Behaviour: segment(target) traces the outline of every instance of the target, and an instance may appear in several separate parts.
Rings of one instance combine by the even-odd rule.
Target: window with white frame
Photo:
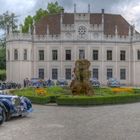
[[[85,50],[81,49],[80,51],[79,49],[79,59],[85,59]]]
[[[99,79],[98,78],[98,68],[93,68],[93,78]]]
[[[125,59],[126,55],[125,57],[126,54],[126,51],[125,50],[121,50],[120,53],[120,59],[121,61],[125,61],[126,57]]]
[[[112,60],[112,50],[107,50],[107,60]]]
[[[39,50],[39,61],[43,61],[44,59],[44,50]]]
[[[66,60],[71,60],[71,50],[66,50],[65,53],[66,57],[65,55]]]
[[[122,68],[124,69],[120,69],[120,79],[122,80],[126,80],[126,69]]]
[[[58,69],[57,68],[53,68],[52,71],[52,78],[53,80],[57,80],[58,78]]]
[[[112,68],[108,68],[107,71],[107,79],[109,79],[113,77],[113,72]]]
[[[93,60],[98,60],[98,50],[93,50]]]
[[[58,58],[58,51],[56,50],[52,50],[52,60],[57,60]]]
[[[66,68],[65,71],[65,76],[66,80],[70,80],[71,78],[71,68]]]
[[[42,68],[39,69],[39,74],[38,74],[40,79],[44,79],[44,69]]]

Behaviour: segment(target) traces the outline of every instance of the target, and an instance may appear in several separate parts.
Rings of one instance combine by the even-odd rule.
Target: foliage
[[[35,22],[35,23],[39,21],[42,17],[49,15],[48,14],[47,10],[43,10],[41,7],[38,11],[37,9],[35,16],[33,18]]]
[[[6,78],[6,71],[4,70],[0,70],[0,80],[4,81]]]
[[[6,69],[6,48],[4,47],[0,47],[0,69]]]
[[[51,99],[50,96],[43,97],[39,96],[32,96],[26,95],[26,97],[30,99],[32,103],[39,104],[45,104],[49,103]]]
[[[61,13],[60,12],[62,11],[63,7],[61,6],[59,6],[58,2],[53,3],[53,2],[49,3],[48,2],[47,10],[49,14]]]
[[[1,15],[0,16],[0,29],[2,29],[5,33],[9,33],[11,27],[11,29],[14,33],[15,32],[17,31],[17,18],[15,17],[17,17],[14,13],[10,13],[7,11]]]
[[[33,22],[37,23],[42,17],[52,14],[60,13],[62,11],[63,7],[61,6],[59,6],[58,2],[53,3],[53,2],[49,3],[48,2],[47,10],[45,10],[41,8],[40,9],[36,11],[36,13],[33,17],[31,16],[30,15],[25,18],[24,23],[22,26],[22,31],[23,33],[27,33],[29,31],[29,27],[31,27],[32,29],[33,23]]]
[[[29,31],[29,29],[33,24],[33,17],[32,16],[28,16],[25,18],[24,25],[22,27],[22,32],[25,33]]]
[[[38,94],[36,95],[45,96],[47,95],[47,92],[42,88],[39,88],[35,89],[35,92]]]
[[[100,105],[115,104],[120,104],[127,103],[140,102],[140,94],[132,94],[134,95],[130,94],[132,95],[126,94],[125,93],[122,97],[122,95],[112,96],[94,96],[90,97],[84,96],[62,96],[57,98],[57,104],[60,105],[68,105],[72,106],[79,105]]]

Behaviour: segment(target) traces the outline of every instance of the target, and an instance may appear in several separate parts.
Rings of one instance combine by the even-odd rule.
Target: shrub
[[[115,96],[97,96],[93,97],[95,96],[90,97],[84,96],[64,96],[58,97],[57,102],[58,105],[69,105],[73,106],[78,105],[99,105],[114,104],[132,103],[133,102],[140,102],[140,95],[117,95]]]
[[[50,96],[45,97],[33,96],[25,96],[29,99],[30,99],[32,103],[39,104],[46,104],[50,102]]]

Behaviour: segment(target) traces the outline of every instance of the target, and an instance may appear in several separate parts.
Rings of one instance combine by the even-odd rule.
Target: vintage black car
[[[4,106],[3,112],[4,120],[8,120],[12,117],[21,116],[25,116],[29,113],[32,112],[32,106],[31,102],[28,98],[24,97],[21,97],[13,95],[0,95],[0,101]]]

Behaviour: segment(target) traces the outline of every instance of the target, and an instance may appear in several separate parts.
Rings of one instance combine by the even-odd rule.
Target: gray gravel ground
[[[8,122],[5,122],[0,128],[0,140],[140,140],[140,103],[136,103],[134,104],[119,105],[109,106],[87,107],[68,107],[50,106],[46,106],[34,105],[34,112],[27,117],[23,118],[19,118],[13,119]]]

